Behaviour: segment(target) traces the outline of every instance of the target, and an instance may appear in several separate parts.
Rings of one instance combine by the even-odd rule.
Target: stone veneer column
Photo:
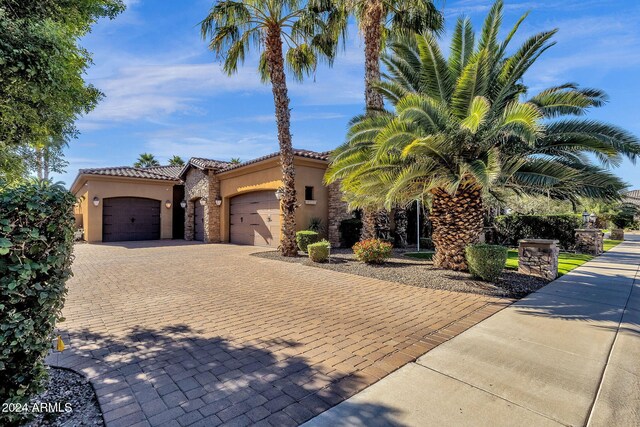
[[[340,182],[329,184],[328,189],[328,222],[327,229],[328,239],[333,248],[341,246],[341,243],[339,227],[341,222],[346,219],[352,218],[352,214],[348,207],[348,203],[343,200],[343,194],[340,188]]]
[[[524,239],[519,241],[519,267],[518,272],[529,275],[540,277],[549,280],[553,280],[557,278],[558,274],[558,259],[559,249],[557,245],[559,240],[529,239]]]
[[[222,206],[218,206],[215,204],[215,200],[220,194],[220,181],[215,175],[213,171],[209,171],[208,199],[206,208],[205,223],[205,241],[208,243],[221,243],[220,221]]]
[[[194,224],[195,208],[195,203],[200,203],[199,198],[205,198],[209,199],[210,188],[209,181],[209,176],[207,172],[194,168],[190,168],[185,178],[185,193],[184,197],[187,203],[185,214],[185,222],[184,226],[185,232],[184,240],[194,240],[195,234]],[[208,215],[207,204],[204,209],[205,233],[205,243],[207,240],[207,232],[206,223]]]
[[[613,240],[624,240],[624,230],[622,229],[612,229],[610,234],[610,238]]]
[[[595,255],[599,255],[603,253],[603,239],[604,233],[599,229],[575,229],[576,243],[576,251],[580,253]]]

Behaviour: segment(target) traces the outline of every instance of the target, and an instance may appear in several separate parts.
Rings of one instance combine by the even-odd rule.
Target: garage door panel
[[[279,202],[272,191],[265,191],[245,194],[231,199],[230,208],[230,240],[232,243],[249,245],[277,247],[279,245],[280,227],[280,215]]]
[[[104,199],[103,212],[103,241],[107,242],[137,240],[153,240],[160,239],[160,201],[150,199],[131,197],[120,197],[116,198],[108,198]]]

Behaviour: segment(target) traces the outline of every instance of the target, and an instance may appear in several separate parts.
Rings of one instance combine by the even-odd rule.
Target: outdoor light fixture
[[[593,225],[594,224],[596,223],[596,219],[597,217],[595,213],[591,213],[589,219],[590,217],[590,221]]]
[[[183,199],[180,203],[181,208],[184,208],[182,209],[186,208],[187,204],[188,203],[184,200]]]
[[[215,202],[216,206],[221,206],[222,202],[222,199],[220,195],[217,195],[215,199]]]
[[[170,200],[166,200],[165,203],[165,207],[168,209],[170,209],[172,205],[172,202]]]
[[[207,202],[207,198],[205,197],[204,197],[200,199],[200,204],[203,206],[205,206]]]
[[[587,210],[583,210],[585,211],[582,213],[583,224],[587,225],[586,224],[588,223],[590,215]]]
[[[94,196],[93,201],[93,205],[97,207],[98,205],[99,207],[100,199],[96,196]]]
[[[284,195],[284,191],[282,187],[281,187],[276,190],[275,195],[278,200],[281,200]]]

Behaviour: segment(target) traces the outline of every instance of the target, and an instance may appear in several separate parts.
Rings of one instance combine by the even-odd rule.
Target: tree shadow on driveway
[[[219,337],[207,337],[182,324],[158,329],[134,328],[124,337],[115,337],[84,330],[62,333],[70,347],[62,353],[52,353],[46,361],[51,365],[69,368],[86,375],[94,385],[107,426],[158,425],[170,422],[181,426],[194,425],[213,426],[228,422],[238,426],[259,423],[283,426],[300,424],[361,390],[372,382],[355,374],[349,375],[336,371],[328,372],[318,365],[312,366],[303,357],[296,355],[287,356],[287,349],[297,347],[299,343],[282,340],[257,340],[241,345]],[[392,426],[391,409],[382,407],[363,408],[362,414],[375,416],[376,424],[382,422]]]

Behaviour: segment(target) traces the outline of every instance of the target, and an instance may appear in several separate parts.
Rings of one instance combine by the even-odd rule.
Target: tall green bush
[[[581,215],[577,214],[563,215],[522,215],[515,214],[511,215],[499,216],[494,220],[499,243],[509,246],[517,246],[519,240],[528,238],[551,239],[559,240],[560,247],[564,249],[570,249],[574,247],[576,242],[575,237],[575,229],[583,227]]]
[[[321,239],[318,232],[310,230],[303,230],[296,232],[296,242],[299,249],[304,252],[307,252],[307,248],[309,244],[317,242]]]
[[[486,281],[493,282],[499,278],[505,266],[507,258],[508,252],[507,248],[503,246],[482,244],[468,245],[465,250],[467,263],[470,273],[474,276]]]
[[[21,184],[17,187],[7,188],[3,185],[0,191],[0,402],[13,403],[22,403],[41,390],[46,374],[43,361],[51,346],[55,324],[60,319],[66,293],[66,281],[71,275],[74,226],[73,206],[76,201],[75,197],[61,186],[44,181]],[[0,424],[11,424],[17,421],[18,415],[0,412]]]

